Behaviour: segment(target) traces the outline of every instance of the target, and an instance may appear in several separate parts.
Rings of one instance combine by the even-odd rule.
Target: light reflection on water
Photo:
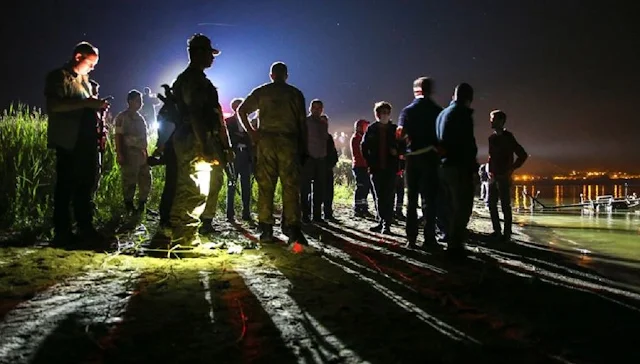
[[[597,196],[607,195],[611,195],[617,198],[622,198],[625,194],[625,188],[624,184],[617,184],[577,185],[536,185],[532,183],[527,185],[519,184],[514,186],[513,197],[514,195],[513,206],[516,208],[526,208],[522,196],[522,192],[526,191],[534,196],[537,191],[540,191],[539,199],[544,203],[550,203],[550,205],[558,205],[575,204],[580,203],[580,194],[582,194],[588,199],[596,199]],[[637,192],[640,188],[629,187],[627,190],[629,194]]]
[[[517,211],[514,215],[514,222],[524,227],[527,233],[538,235],[538,240],[549,245],[577,251],[584,249],[609,256],[635,260],[640,266],[640,211],[624,211],[608,212],[603,210],[598,212],[586,210],[580,208],[564,209],[553,212],[529,211],[527,202],[522,197],[522,192],[525,188],[530,193],[540,191],[539,198],[541,202],[550,206],[555,205],[567,205],[580,203],[580,193],[589,199],[594,199],[598,196],[605,195],[612,195],[617,198],[625,196],[625,188],[624,184],[574,185],[541,185],[529,184],[514,186],[514,194],[513,207]],[[640,188],[629,186],[627,193],[639,192]]]

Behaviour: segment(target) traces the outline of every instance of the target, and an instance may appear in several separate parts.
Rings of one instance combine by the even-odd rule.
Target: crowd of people
[[[144,213],[151,186],[151,166],[159,162],[166,165],[165,183],[159,208],[161,240],[170,245],[202,247],[202,237],[217,233],[215,221],[217,203],[226,172],[228,181],[240,181],[242,220],[251,222],[251,187],[254,179],[258,186],[257,216],[261,244],[274,242],[274,197],[278,180],[282,186],[282,211],[280,226],[290,242],[309,247],[301,226],[337,221],[333,213],[333,170],[340,154],[351,157],[355,183],[353,216],[377,220],[370,231],[389,235],[395,220],[406,220],[405,232],[409,247],[416,248],[421,232],[425,241],[419,248],[432,249],[444,241],[451,257],[463,256],[478,176],[483,182],[482,195],[490,209],[496,240],[509,241],[511,234],[511,175],[527,158],[526,152],[505,127],[507,115],[496,109],[489,116],[493,132],[489,138],[489,159],[481,168],[478,164],[472,105],[474,92],[470,84],[462,83],[455,88],[451,104],[442,109],[431,97],[435,82],[429,77],[419,77],[412,84],[414,100],[400,111],[397,123],[392,121],[393,105],[384,101],[376,102],[372,110],[375,121],[356,120],[350,142],[345,132],[329,134],[329,117],[325,114],[323,100],[313,99],[307,106],[304,93],[288,83],[287,65],[278,61],[270,67],[270,82],[257,87],[246,97],[233,99],[230,106],[234,114],[224,119],[217,89],[204,74],[220,53],[206,36],[198,33],[188,40],[189,66],[178,76],[160,102],[148,87],[142,93],[134,89],[127,94],[127,108],[114,118],[117,162],[121,166],[124,205],[129,212]],[[100,174],[100,149],[96,145],[96,131],[100,142],[104,135],[100,122],[110,106],[109,99],[99,98],[97,83],[88,76],[99,61],[98,49],[84,41],[74,48],[71,60],[48,74],[45,84],[49,121],[48,136],[49,146],[56,149],[56,183],[54,199],[54,244],[105,241],[93,226],[93,197]],[[157,119],[166,128],[170,123],[172,132],[159,138],[156,152],[147,156],[149,125]],[[235,183],[229,183],[227,188],[226,219],[235,222]],[[497,205],[500,199],[505,222],[501,228]],[[368,200],[371,193],[375,206],[374,214],[369,211]],[[71,205],[77,225],[76,233],[72,230]],[[208,183],[197,177],[203,173],[209,173]]]

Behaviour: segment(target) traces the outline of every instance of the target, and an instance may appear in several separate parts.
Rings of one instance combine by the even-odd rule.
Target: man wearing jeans
[[[447,190],[448,204],[450,209],[449,216],[448,243],[447,253],[454,259],[466,256],[465,244],[468,237],[467,225],[472,212],[474,193],[474,182],[479,166],[477,162],[477,147],[474,134],[473,111],[470,107],[473,100],[473,89],[469,84],[463,83],[456,87],[451,104],[440,113],[436,122],[436,131],[439,153],[441,157],[440,180]]]
[[[495,110],[490,113],[491,128],[495,131],[489,138],[489,160],[488,164],[489,176],[488,203],[493,227],[494,231],[492,235],[496,240],[500,240],[509,241],[511,237],[512,213],[511,208],[511,177],[514,170],[522,166],[528,157],[527,153],[522,146],[518,143],[513,134],[504,128],[506,121],[506,114],[500,110]],[[498,198],[500,199],[502,210],[504,217],[504,232],[502,232],[497,207]],[[518,158],[514,161],[514,153]]]

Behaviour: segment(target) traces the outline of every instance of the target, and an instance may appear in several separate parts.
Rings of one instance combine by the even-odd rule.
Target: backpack
[[[164,90],[164,95],[158,93],[158,97],[163,103],[163,105],[158,112],[157,116],[158,128],[158,144],[165,144],[173,134],[176,129],[181,123],[182,119],[176,98],[171,87],[166,84],[160,85]]]

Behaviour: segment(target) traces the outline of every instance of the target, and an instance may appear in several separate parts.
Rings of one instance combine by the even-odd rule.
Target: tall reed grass
[[[0,229],[47,231],[52,228],[53,202],[53,195],[55,180],[55,151],[47,148],[47,117],[39,110],[23,104],[17,104],[4,111],[0,117]],[[109,133],[109,138],[103,160],[102,178],[94,199],[97,207],[96,216],[98,224],[114,223],[122,219],[124,211],[122,193],[120,166],[116,163],[113,133]],[[350,165],[347,160],[341,160],[336,169],[335,204],[350,204],[352,197],[351,174]],[[157,209],[164,182],[164,165],[152,168],[153,181],[152,190],[148,206],[152,209]],[[224,216],[226,197],[226,182],[218,202],[218,214]],[[258,193],[257,185],[254,181],[252,188],[252,208],[255,210]],[[278,183],[275,204],[281,204],[281,187]],[[239,190],[235,197],[237,210],[241,208],[240,195]],[[150,150],[155,145],[154,136],[150,136]]]

